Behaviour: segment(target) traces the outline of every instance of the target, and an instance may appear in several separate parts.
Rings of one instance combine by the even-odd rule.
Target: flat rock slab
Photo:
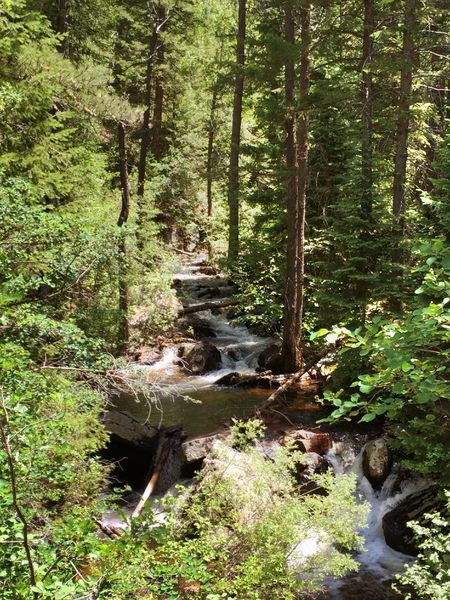
[[[212,453],[214,444],[220,441],[224,441],[229,438],[231,434],[226,431],[207,436],[202,436],[185,441],[182,445],[183,452],[187,463],[190,464],[199,462],[203,460]]]
[[[285,445],[289,442],[293,442],[298,449],[307,453],[315,453],[319,455],[326,454],[332,447],[332,439],[329,433],[321,432],[317,432],[301,429],[293,430],[288,431],[281,437],[279,441],[281,445]]]
[[[159,434],[157,428],[142,423],[136,420],[130,413],[114,410],[106,413],[103,418],[103,422],[107,431],[112,435],[129,444],[138,447],[147,447]]]

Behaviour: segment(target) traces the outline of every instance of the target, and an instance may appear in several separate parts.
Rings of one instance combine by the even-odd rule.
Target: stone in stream
[[[214,288],[209,288],[205,289],[199,293],[198,294],[198,298],[209,298],[209,299],[221,297],[221,292],[219,288],[217,287],[212,287]]]
[[[221,358],[220,351],[214,345],[206,341],[195,344],[194,347],[184,356],[182,363],[183,368],[190,374],[199,375],[216,370],[221,363]]]
[[[212,453],[214,445],[219,441],[224,441],[232,435],[228,432],[220,432],[215,434],[206,436],[202,436],[185,441],[182,445],[185,458],[187,464],[200,463],[209,455]]]
[[[407,496],[396,506],[383,516],[383,531],[386,542],[390,547],[399,552],[414,556],[418,554],[418,549],[415,543],[413,532],[407,524],[411,521],[426,521],[424,515],[438,511],[443,509],[445,505],[444,501],[440,498],[438,491],[438,487],[431,484],[428,488],[414,493]]]
[[[270,362],[278,356],[280,352],[280,343],[275,343],[264,349],[261,353],[258,358],[258,366],[263,369],[267,369]]]
[[[211,325],[206,321],[195,315],[179,320],[179,326],[182,328],[191,328],[193,332],[195,338],[199,340],[203,338],[213,338],[217,336],[213,329]]]
[[[281,445],[285,445],[289,441],[294,442],[295,446],[300,450],[307,453],[315,453],[321,455],[326,454],[332,447],[332,440],[330,434],[323,432],[316,432],[300,429],[298,430],[292,430],[287,432],[281,437],[279,441]]]
[[[392,466],[392,457],[386,442],[383,438],[380,438],[369,442],[364,446],[362,459],[363,473],[372,485],[374,489],[380,489],[390,473]]]
[[[119,440],[124,444],[135,447],[139,449],[147,449],[152,446],[154,440],[158,437],[159,433],[158,429],[147,424],[139,422],[131,414],[124,411],[113,410],[107,412],[103,418],[103,423],[106,429],[112,438]]]

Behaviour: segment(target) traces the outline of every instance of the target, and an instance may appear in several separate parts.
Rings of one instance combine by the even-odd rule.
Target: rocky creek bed
[[[152,476],[164,451],[165,459],[153,495],[162,496],[178,482],[190,479],[211,455],[217,442],[229,436],[228,426],[232,418],[244,418],[254,414],[256,409],[283,380],[255,372],[263,357],[269,356],[274,340],[257,336],[246,328],[232,323],[222,307],[193,313],[183,325],[192,338],[180,344],[154,350],[131,368],[130,377],[137,376],[147,382],[154,402],[125,393],[114,400],[115,406],[104,419],[112,437],[107,457],[119,461],[118,477],[128,482],[138,492]],[[363,532],[366,549],[357,556],[362,568],[339,581],[329,581],[320,599],[342,600],[365,597],[380,600],[401,597],[390,590],[390,582],[415,551],[406,522],[424,512],[433,502],[433,488],[429,482],[409,477],[398,469],[380,430],[366,426],[355,431],[351,426],[317,427],[317,421],[326,414],[326,409],[313,401],[319,390],[316,382],[306,375],[290,394],[288,401],[282,399],[261,415],[267,426],[266,436],[259,443],[262,452],[270,454],[276,446],[290,440],[305,453],[305,464],[299,468],[298,481],[305,491],[317,491],[310,475],[332,468],[335,473],[354,473],[358,480],[358,495],[370,504],[367,526]],[[185,307],[192,307],[208,298],[224,300],[233,290],[227,281],[211,272],[205,273],[200,261],[186,265],[174,279]],[[109,515],[111,522],[117,525],[117,516]],[[136,500],[135,493],[130,499],[133,504]]]

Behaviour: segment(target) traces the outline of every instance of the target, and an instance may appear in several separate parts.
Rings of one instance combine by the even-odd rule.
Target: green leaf
[[[375,420],[377,415],[373,413],[367,413],[358,421],[361,423],[366,423],[371,422]]]

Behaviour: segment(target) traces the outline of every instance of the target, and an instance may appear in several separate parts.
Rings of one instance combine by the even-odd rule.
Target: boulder
[[[219,351],[216,346],[206,341],[195,344],[194,346],[186,355],[183,359],[183,367],[189,374],[200,375],[204,373],[216,370],[221,363],[221,356]]]
[[[437,486],[431,485],[427,488],[409,495],[404,498],[390,511],[385,514],[382,522],[385,539],[387,544],[396,551],[415,556],[418,554],[418,549],[415,543],[413,532],[408,526],[408,522],[413,521],[424,521],[424,515],[430,513],[441,510],[445,505],[439,496]]]
[[[196,316],[192,316],[185,320],[184,321],[184,326],[192,328],[194,336],[197,340],[201,340],[203,338],[211,338],[216,337],[216,335],[210,324],[204,320]]]
[[[258,358],[258,366],[264,369],[268,369],[268,364],[275,359],[279,355],[280,349],[280,344],[273,344],[268,347],[262,351]]]
[[[309,452],[304,454],[301,461],[298,465],[297,471],[302,475],[322,474],[326,472],[331,468],[331,464],[322,456],[314,452]]]
[[[281,445],[285,445],[289,441],[294,442],[296,447],[303,452],[310,453],[314,453],[322,455],[329,451],[332,447],[332,440],[330,434],[323,432],[315,432],[301,429],[299,430],[294,430],[286,432],[280,439],[279,441]]]
[[[131,414],[124,411],[112,410],[106,413],[102,419],[106,430],[110,433],[110,435],[128,445],[144,449],[147,449],[159,435],[158,429],[147,424],[139,422]]]
[[[297,466],[296,479],[301,488],[302,493],[325,495],[329,494],[323,487],[319,486],[312,476],[315,474],[322,474],[328,471],[331,467],[330,463],[322,456],[314,452],[309,452],[304,454],[301,461]]]
[[[369,442],[364,446],[362,458],[363,473],[375,489],[380,489],[390,473],[392,466],[392,457],[386,442],[383,438],[380,438]]]
[[[222,296],[220,289],[217,287],[211,287],[213,288],[208,288],[204,289],[198,293],[198,298],[209,298],[207,299],[217,298]]]
[[[202,436],[185,441],[182,445],[183,452],[185,457],[186,463],[190,464],[195,463],[199,463],[204,460],[207,456],[211,454],[215,443],[219,441],[223,441],[231,435],[227,432],[222,432],[212,435],[206,436]]]
[[[139,353],[137,360],[138,360],[140,364],[148,366],[152,366],[158,362],[163,358],[163,352],[160,348],[155,348],[143,347]]]
[[[271,389],[278,388],[284,382],[284,378],[265,373],[261,373],[256,375],[248,375],[236,372],[233,372],[225,375],[215,382],[216,385],[244,388],[258,388]]]
[[[215,385],[226,387],[230,387],[234,386],[239,385],[242,379],[242,374],[241,374],[237,372],[232,372],[225,375],[218,379],[215,383]]]

